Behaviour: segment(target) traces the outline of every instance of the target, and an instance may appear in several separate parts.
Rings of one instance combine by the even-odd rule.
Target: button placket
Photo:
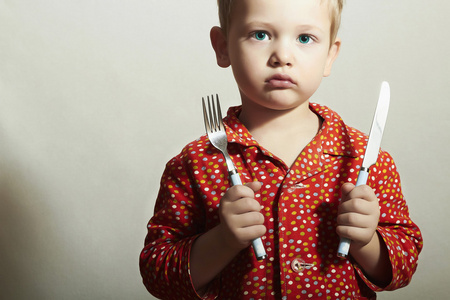
[[[308,187],[309,186],[302,184],[304,183],[298,183],[294,184],[289,188],[286,190],[290,193],[291,193],[298,189],[303,189]]]

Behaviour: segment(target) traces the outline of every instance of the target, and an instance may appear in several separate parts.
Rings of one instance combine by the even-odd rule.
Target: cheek
[[[255,61],[253,57],[245,52],[239,51],[241,52],[234,53],[233,58],[232,56],[232,61],[235,66],[240,68],[243,69],[247,69],[251,66],[255,64]]]
[[[252,76],[251,68],[251,64],[248,61],[246,62],[243,61],[240,63],[232,65],[232,69],[235,79],[235,80],[239,87],[247,86],[251,85],[254,79],[254,76]]]
[[[319,56],[318,56],[313,59],[309,60],[308,65],[308,69],[310,73],[310,75],[318,76],[322,77],[327,64],[327,56],[325,55],[321,55]]]
[[[266,65],[267,55],[265,50],[253,45],[249,45],[248,43],[241,45],[234,45],[230,53],[230,59],[237,64],[250,66],[255,67],[261,67],[262,65]]]
[[[262,75],[264,63],[259,60],[256,56],[246,55],[242,55],[236,56],[232,62],[232,66],[233,72],[236,78],[241,80],[247,81],[247,82],[260,77]]]

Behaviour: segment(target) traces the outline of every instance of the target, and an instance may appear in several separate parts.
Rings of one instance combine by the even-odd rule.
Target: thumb
[[[351,183],[344,183],[341,187],[341,201],[345,201],[349,199],[349,197],[348,197],[351,192],[355,187],[355,185]]]
[[[260,190],[262,186],[262,184],[261,183],[257,181],[253,181],[253,182],[246,183],[245,186],[246,186],[253,190],[253,192],[256,192]]]

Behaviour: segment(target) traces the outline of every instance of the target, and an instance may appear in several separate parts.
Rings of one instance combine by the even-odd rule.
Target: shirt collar
[[[356,157],[360,155],[359,152],[363,152],[364,147],[366,143],[367,137],[361,135],[361,133],[355,129],[346,125],[337,113],[325,106],[314,103],[310,103],[310,109],[324,120],[320,131],[316,138],[320,138],[323,152],[327,154],[338,156],[345,156]],[[240,121],[238,117],[241,111],[242,106],[235,106],[228,109],[227,115],[224,119],[229,143],[237,143],[246,147],[255,146],[261,147],[247,129]]]
[[[227,115],[224,119],[225,126],[227,132],[228,142],[241,144],[241,145],[249,147],[250,146],[260,146],[247,129],[241,122],[238,118],[242,108],[241,106],[235,106],[228,109]]]

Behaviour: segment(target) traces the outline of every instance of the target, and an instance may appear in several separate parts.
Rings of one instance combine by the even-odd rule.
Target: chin
[[[304,95],[299,94],[291,89],[274,89],[270,90],[266,90],[260,93],[246,93],[240,89],[243,104],[247,102],[248,105],[252,106],[256,105],[264,108],[273,110],[280,111],[292,110],[305,105],[305,104],[309,105],[309,98]]]
[[[291,110],[303,105],[308,102],[308,98],[304,98],[297,95],[293,96],[294,95],[273,95],[267,102],[267,106],[273,108],[271,109],[280,110]]]

